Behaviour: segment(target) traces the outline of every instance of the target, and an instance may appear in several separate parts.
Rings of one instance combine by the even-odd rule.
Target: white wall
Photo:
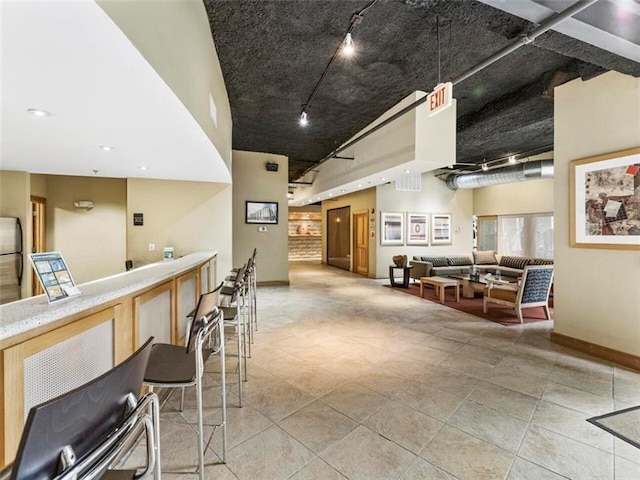
[[[406,254],[411,260],[414,255],[444,255],[448,254],[471,255],[473,242],[472,233],[473,196],[472,190],[462,190],[452,191],[446,186],[445,182],[437,178],[431,173],[423,173],[422,178],[422,188],[420,192],[412,192],[396,191],[394,182],[376,188],[377,192],[376,210],[377,236],[377,247],[376,274],[378,278],[388,277],[388,266],[392,264],[392,256]],[[381,219],[380,212],[443,213],[450,213],[452,217],[452,245],[418,246],[380,246]],[[406,214],[405,216],[405,243],[406,241]]]
[[[231,138],[232,124],[228,96],[213,39],[205,7],[201,0],[162,1],[97,0],[98,4],[112,19],[179,98],[213,143],[227,165],[231,167]],[[211,94],[217,109],[218,120],[215,126],[210,117],[209,97]]]
[[[126,258],[126,179],[46,175],[47,198],[46,209],[46,242],[48,251],[61,251],[68,265],[76,283],[82,283],[125,271],[124,263]],[[92,210],[76,209],[72,203],[76,200],[92,200],[95,205]]]
[[[578,79],[555,88],[555,132],[554,136],[555,164],[555,299],[555,325],[554,332],[634,355],[640,355],[640,303],[637,298],[640,287],[640,255],[638,251],[577,248],[569,247],[569,161],[614,152],[640,146],[640,79],[614,72],[610,72],[585,82]]]
[[[288,177],[288,157],[265,153],[241,151],[233,150],[233,265],[238,266],[244,264],[251,255],[254,248],[257,248],[258,282],[288,283],[288,201],[287,197]],[[258,231],[259,225],[245,223],[245,201],[279,202],[278,224],[266,225],[268,231],[262,232]],[[265,165],[267,161],[279,163],[278,172],[267,171]]]
[[[162,180],[128,179],[127,184],[127,256],[134,261],[134,267],[162,260],[163,247],[174,247],[176,257],[203,250],[218,251],[218,279],[224,278],[232,267],[232,247],[231,186],[217,183]],[[133,226],[133,213],[143,213],[144,226]],[[156,249],[153,253],[149,251],[149,243],[154,243]]]
[[[554,208],[554,179],[540,179],[474,189],[473,194],[473,211],[475,215],[498,215],[523,214],[553,212]]]

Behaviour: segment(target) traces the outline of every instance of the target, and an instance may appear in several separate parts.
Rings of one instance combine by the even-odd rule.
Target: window
[[[553,259],[553,214],[549,213],[541,214],[515,215],[498,216],[498,234],[497,251],[503,255],[509,255]]]

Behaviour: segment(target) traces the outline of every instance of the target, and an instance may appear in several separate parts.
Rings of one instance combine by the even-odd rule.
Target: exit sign
[[[452,90],[453,86],[451,82],[445,82],[447,83],[442,83],[436,86],[432,92],[427,97],[427,101],[428,115],[431,116],[444,110],[452,104]]]

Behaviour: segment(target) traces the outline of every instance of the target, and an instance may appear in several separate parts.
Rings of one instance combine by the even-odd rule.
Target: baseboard
[[[286,286],[290,285],[290,283],[287,279],[287,281],[279,281],[275,280],[277,281],[261,281],[257,282],[257,286]]]
[[[613,362],[635,370],[640,371],[640,357],[599,345],[557,333],[551,332],[551,340],[555,343]]]

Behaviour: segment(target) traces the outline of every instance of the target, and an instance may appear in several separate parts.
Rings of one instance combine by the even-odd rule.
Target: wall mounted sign
[[[136,226],[143,226],[143,213],[133,213],[133,225]]]
[[[436,86],[432,92],[427,97],[428,116],[434,115],[448,108],[452,103],[452,93],[453,85],[450,81],[445,83],[442,83]]]
[[[79,295],[80,292],[75,285],[68,268],[60,252],[46,252],[40,253],[29,254],[29,258],[50,303],[72,296]]]

